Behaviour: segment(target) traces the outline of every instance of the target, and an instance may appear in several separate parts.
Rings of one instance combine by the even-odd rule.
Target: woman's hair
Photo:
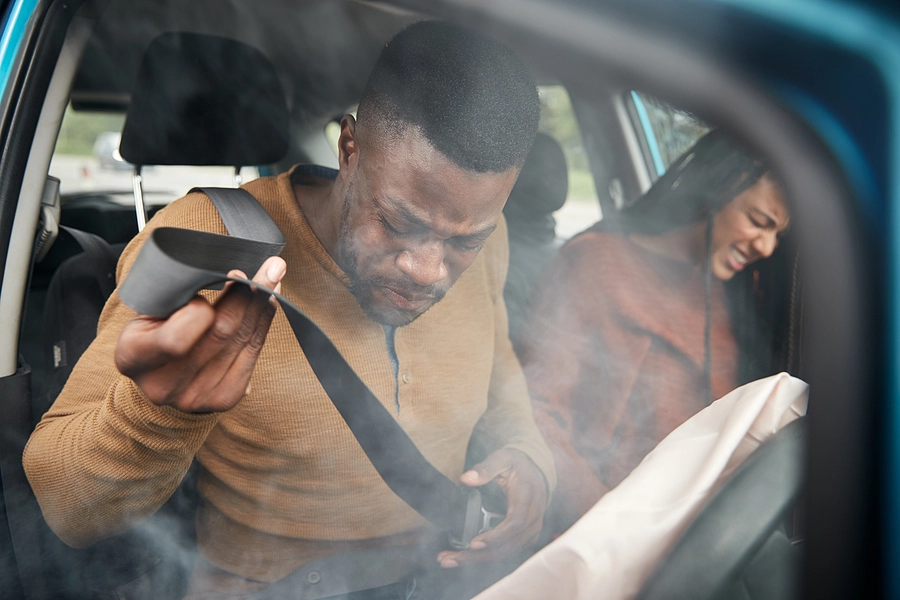
[[[630,233],[656,235],[697,222],[706,221],[706,255],[704,265],[705,322],[704,329],[704,376],[706,401],[709,405],[713,400],[711,376],[711,350],[710,343],[711,321],[710,301],[713,275],[709,264],[713,222],[712,216],[739,195],[759,181],[768,170],[767,164],[716,129],[702,137],[673,163],[665,174],[641,197],[621,210],[616,221],[604,219],[586,231],[604,231],[615,230]]]
[[[769,170],[763,160],[749,152],[730,137],[714,129],[702,137],[673,163],[662,177],[641,197],[621,210],[617,224],[626,233],[659,234],[683,226],[698,222],[711,216],[759,180]]]

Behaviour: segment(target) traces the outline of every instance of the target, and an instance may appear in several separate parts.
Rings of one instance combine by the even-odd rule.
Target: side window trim
[[[635,90],[631,90],[630,94],[635,115],[642,131],[644,135],[646,150],[649,155],[648,171],[651,163],[655,171],[655,175],[651,174],[653,180],[663,175],[666,170],[657,138],[652,126],[645,104],[640,96]]]
[[[0,95],[5,95],[14,67],[14,63],[23,42],[26,38],[26,31],[27,25],[38,4],[38,0],[15,0],[11,5],[5,8],[2,23],[2,35],[0,35]]]

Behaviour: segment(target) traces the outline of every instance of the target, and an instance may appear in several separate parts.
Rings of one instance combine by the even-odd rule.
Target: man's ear
[[[347,170],[347,175],[357,167],[359,154],[359,147],[356,129],[357,124],[355,119],[351,114],[346,114],[341,120],[340,125],[341,129],[338,141],[338,159],[339,167],[341,171]]]

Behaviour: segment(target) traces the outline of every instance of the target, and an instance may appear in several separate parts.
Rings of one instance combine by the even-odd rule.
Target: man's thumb
[[[482,486],[490,482],[503,470],[503,466],[502,462],[496,454],[490,456],[484,461],[476,465],[461,475],[460,480],[463,484],[472,487]]]

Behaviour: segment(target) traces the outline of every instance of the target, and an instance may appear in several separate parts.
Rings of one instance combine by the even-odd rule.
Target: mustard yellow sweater
[[[48,523],[68,545],[84,546],[127,529],[151,516],[176,489],[195,456],[201,465],[199,485],[203,503],[197,516],[199,550],[212,563],[237,575],[274,582],[314,558],[354,547],[399,543],[427,534],[431,526],[386,486],[317,382],[281,310],[277,313],[251,380],[251,391],[234,409],[222,414],[191,414],[151,404],[132,381],[116,370],[112,357],[119,333],[134,313],[113,293],[100,318],[97,337],[78,363],[63,392],[32,435],[25,452],[25,468]],[[479,418],[495,446],[521,449],[539,466],[552,489],[555,482],[552,458],[533,421],[524,378],[507,337],[507,316],[502,296],[508,255],[505,225],[500,225],[476,260],[438,305],[395,334],[400,376],[395,379],[382,326],[368,319],[348,289],[349,281],[312,232],[296,202],[289,174],[255,180],[243,186],[263,204],[288,239],[282,255],[288,266],[282,292],[324,330],[357,373],[396,418],[428,460],[454,481],[461,475],[468,441]],[[123,281],[150,230],[170,225],[225,234],[219,215],[206,195],[192,193],[162,210],[122,253],[116,280]]]

